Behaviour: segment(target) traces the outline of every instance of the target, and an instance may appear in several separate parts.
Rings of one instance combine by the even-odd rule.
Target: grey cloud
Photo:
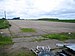
[[[2,1],[6,1],[4,0],[0,0],[0,2]]]
[[[52,17],[60,17],[61,18],[61,17],[64,18],[64,17],[67,17],[67,18],[75,18],[75,0],[68,0],[66,1],[66,0],[64,0],[63,4],[58,6],[59,8],[57,8],[52,11],[49,12],[45,12],[45,11],[36,11],[36,9],[34,9],[34,7],[33,4],[31,3],[32,1],[29,0],[25,0],[27,2],[27,5],[28,7],[27,8],[23,8],[23,10],[17,15],[16,12],[13,10],[13,11],[9,11],[9,10],[7,11],[7,16],[8,18],[11,18],[11,17],[16,17],[16,16],[24,17],[24,18],[37,18],[37,17],[41,17],[41,16],[52,16]],[[0,13],[0,18],[1,16],[4,17],[2,16],[3,15],[3,13]],[[5,0],[0,0],[0,2],[5,1]],[[15,1],[19,1],[19,0],[15,0]],[[2,6],[3,4],[1,5]],[[34,11],[35,10],[35,11]],[[33,12],[34,11],[34,12]],[[36,12],[35,11],[36,11]]]
[[[60,9],[62,10],[58,10],[54,13],[59,14],[70,14],[75,13],[75,9]]]
[[[44,13],[43,15],[48,15],[55,16],[59,16],[64,17],[62,16],[69,17],[75,17],[74,14],[75,16],[75,0],[69,0],[67,1],[65,0],[65,3],[61,4],[63,5],[58,8],[60,9],[57,8],[53,11]]]

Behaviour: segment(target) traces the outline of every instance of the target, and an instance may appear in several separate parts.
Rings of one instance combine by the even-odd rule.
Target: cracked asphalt
[[[50,46],[52,48],[56,48],[56,43],[62,43],[64,42],[53,39],[45,40],[39,42],[37,41],[33,42],[32,40],[38,38],[39,38],[40,35],[54,33],[68,32],[75,32],[75,23],[70,23],[56,22],[40,21],[25,20],[24,20],[8,20],[9,22],[12,26],[11,25],[10,30],[12,34],[12,36],[16,37],[12,39],[14,43],[10,49],[14,49],[12,50],[14,53],[15,50],[22,47],[26,47],[30,49],[33,48],[34,48],[38,45],[46,46]],[[20,28],[21,29],[22,28],[32,28],[36,30],[36,32],[26,33],[21,32]],[[2,31],[6,34],[10,36],[10,33],[8,29],[3,29]],[[73,43],[71,42],[75,43],[75,40],[68,40],[65,42],[70,43],[70,42]]]

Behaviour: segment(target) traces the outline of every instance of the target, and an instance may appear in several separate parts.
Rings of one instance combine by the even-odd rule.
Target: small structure
[[[20,20],[20,17],[16,17],[14,18],[12,19],[14,20]]]
[[[38,46],[34,49],[30,49],[38,56],[54,56],[54,54],[49,50],[52,49],[48,46],[44,47],[46,46]]]

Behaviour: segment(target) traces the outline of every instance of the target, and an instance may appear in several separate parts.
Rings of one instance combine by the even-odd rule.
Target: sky
[[[15,17],[19,17],[23,19],[31,19],[46,18],[54,18],[69,19],[73,19],[74,18],[75,20],[75,0],[0,0],[0,18],[4,17],[4,11],[6,11],[6,15],[8,19],[14,18]]]

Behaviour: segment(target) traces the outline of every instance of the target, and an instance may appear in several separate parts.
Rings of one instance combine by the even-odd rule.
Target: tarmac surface
[[[33,39],[36,39],[40,37],[41,39],[40,35],[54,33],[68,32],[75,32],[75,23],[70,23],[56,22],[43,21],[39,21],[25,20],[8,20],[9,22],[12,26],[8,29],[4,29],[1,31],[5,32],[3,33],[7,35],[13,35],[11,36],[16,37],[12,39],[14,43],[11,48],[8,49],[13,51],[10,52],[14,52],[17,48],[18,49],[22,47],[26,47],[30,49],[33,48],[34,48],[38,45],[39,46],[50,46],[52,48],[56,48],[57,47],[56,44],[59,43],[65,43],[63,42],[58,40],[52,39],[45,40],[39,41],[33,41]],[[36,30],[36,32],[27,33],[25,32],[21,32],[21,28],[32,28]],[[75,43],[75,40],[67,40],[64,42],[69,43]]]
[[[70,23],[56,22],[43,21],[39,21],[25,20],[9,20],[10,24],[12,25],[10,29],[13,34],[19,36],[36,36],[45,34],[54,33],[68,32],[75,32],[75,23]],[[25,33],[21,32],[21,28],[32,28],[36,30],[36,32],[29,33]]]

